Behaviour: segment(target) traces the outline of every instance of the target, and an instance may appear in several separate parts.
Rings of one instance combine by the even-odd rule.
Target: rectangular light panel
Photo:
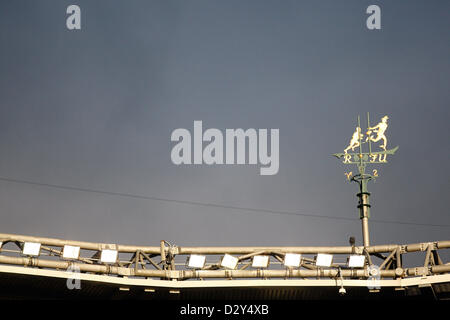
[[[255,268],[267,268],[269,264],[269,256],[265,255],[257,255],[253,257],[252,263],[252,267]]]
[[[221,265],[222,267],[230,269],[235,269],[237,265],[238,261],[238,258],[228,254],[225,254],[223,258],[222,257]]]
[[[188,261],[188,267],[191,268],[200,268],[200,269],[204,267],[206,261],[206,257],[207,256],[191,254]]]
[[[325,254],[319,253],[317,256],[316,262],[316,266],[323,267],[330,267],[332,263],[333,256],[329,254]]]
[[[288,253],[285,255],[284,264],[286,267],[299,267],[301,262],[301,254],[289,253]]]
[[[365,256],[363,255],[350,255],[348,262],[348,266],[352,268],[360,268],[364,267],[365,263]]]
[[[101,259],[100,257],[101,262],[106,263],[115,263],[117,260],[118,255],[118,251],[115,250],[105,249],[101,251]]]
[[[30,242],[25,242],[23,246],[23,252],[22,252],[24,255],[37,256],[40,254],[40,249],[41,245],[40,243]]]
[[[63,258],[68,259],[78,259],[79,257],[80,251],[80,247],[75,246],[65,245],[63,249]]]

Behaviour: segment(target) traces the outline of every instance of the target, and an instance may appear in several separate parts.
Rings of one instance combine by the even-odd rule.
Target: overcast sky
[[[0,232],[124,244],[158,245],[161,238],[180,245],[346,245],[351,234],[361,243],[361,230],[357,207],[357,185],[346,181],[344,171],[355,171],[330,155],[346,148],[356,125],[356,117],[370,112],[372,123],[378,122],[384,114],[389,116],[388,147],[401,146],[396,154],[388,159],[389,163],[377,167],[380,177],[370,185],[373,220],[412,222],[447,226],[433,226],[370,222],[372,244],[417,242],[450,239],[450,220],[448,206],[450,167],[449,132],[450,108],[450,1],[265,1],[258,0],[110,1],[14,1],[0,2],[0,177],[10,179],[150,197],[351,219],[345,220],[198,205],[57,188],[0,180]],[[171,161],[171,132],[177,128],[193,129],[193,120],[202,120],[204,128],[280,129],[280,168],[277,175],[261,176],[256,165],[176,166]],[[81,7],[81,30],[69,31],[66,27],[66,7],[75,3]],[[380,4],[382,30],[366,29],[366,7],[371,4]]]

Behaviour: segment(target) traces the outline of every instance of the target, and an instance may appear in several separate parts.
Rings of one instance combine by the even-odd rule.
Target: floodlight
[[[348,262],[348,266],[352,268],[360,268],[364,267],[365,263],[365,256],[363,255],[350,255]]]
[[[204,267],[206,260],[206,256],[193,254],[191,255],[190,256],[188,262],[188,267],[191,268],[195,268],[200,269]]]
[[[235,269],[237,265],[238,261],[238,258],[228,254],[225,254],[223,258],[222,257],[221,265],[222,267],[230,269]]]
[[[288,253],[285,255],[284,264],[286,267],[299,267],[301,262],[301,254],[289,253]]]
[[[252,267],[255,268],[267,268],[269,264],[269,256],[265,255],[257,255],[253,257],[252,263]]]
[[[101,262],[106,263],[115,263],[117,260],[118,255],[118,251],[116,250],[105,249],[101,251],[101,259],[100,257]]]
[[[25,242],[23,246],[23,252],[21,252],[25,255],[34,256],[38,256],[40,253],[41,244],[40,243],[32,242]]]
[[[80,251],[80,247],[76,246],[65,245],[63,249],[63,258],[66,259],[78,259],[79,257]]]
[[[317,255],[316,262],[316,266],[323,267],[330,267],[332,263],[333,256],[329,254],[324,254],[320,253]]]

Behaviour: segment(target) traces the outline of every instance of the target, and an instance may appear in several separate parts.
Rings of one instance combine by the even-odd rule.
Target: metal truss
[[[358,246],[302,247],[181,247],[172,245],[166,241],[161,241],[159,246],[135,246],[86,242],[8,234],[0,234],[0,264],[64,271],[76,268],[81,273],[106,275],[129,278],[169,280],[210,279],[276,279],[358,279],[363,280],[372,278],[385,279],[397,279],[444,274],[450,272],[450,263],[444,263],[438,251],[450,248],[450,241],[442,241],[402,245],[393,244],[364,247]],[[413,267],[405,267],[402,262],[404,255],[422,251],[425,257],[423,264]],[[187,268],[187,261],[191,254],[205,255],[207,263],[201,268]],[[335,256],[334,262],[328,267],[320,267],[316,265],[316,255],[320,253],[331,254]],[[283,264],[285,255],[289,253],[301,254],[301,262],[299,267],[287,267]],[[232,270],[224,268],[220,265],[221,258],[226,254],[234,255],[238,260],[236,268]],[[40,252],[38,256],[23,255],[23,247],[26,242],[40,243]],[[66,245],[80,247],[80,256],[75,259],[64,259],[62,250]],[[113,263],[104,263],[100,260],[101,250],[116,250],[119,258]],[[252,258],[258,255],[269,255],[269,265],[265,268],[252,268]],[[365,256],[364,266],[352,268],[347,265],[348,256],[357,254]]]

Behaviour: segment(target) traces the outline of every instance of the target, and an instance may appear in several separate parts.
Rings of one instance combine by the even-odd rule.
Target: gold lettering
[[[350,163],[351,156],[350,154],[346,154],[344,155],[344,159],[343,163]]]

